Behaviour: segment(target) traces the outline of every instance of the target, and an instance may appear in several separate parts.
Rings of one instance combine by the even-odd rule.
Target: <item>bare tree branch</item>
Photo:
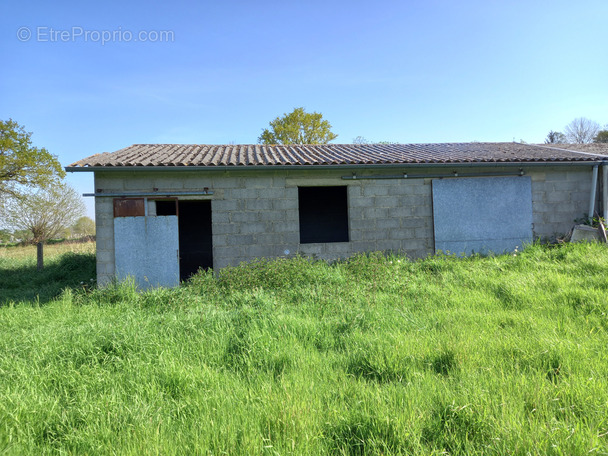
[[[573,143],[582,144],[591,143],[599,131],[601,126],[598,123],[583,117],[575,119],[567,125],[565,126],[564,131],[568,142]]]
[[[65,228],[73,224],[78,217],[84,214],[85,208],[81,197],[75,190],[66,184],[60,183],[46,189],[42,189],[7,198],[3,205],[4,223],[14,230],[26,230],[32,233],[34,242],[40,242],[57,237]]]

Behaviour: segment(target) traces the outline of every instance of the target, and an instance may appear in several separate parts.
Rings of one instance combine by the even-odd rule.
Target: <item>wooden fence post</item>
[[[43,267],[43,242],[38,242],[37,245],[37,269],[38,271],[42,271]]]

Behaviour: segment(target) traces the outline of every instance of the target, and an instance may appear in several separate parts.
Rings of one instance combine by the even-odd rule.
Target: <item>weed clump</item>
[[[388,418],[380,419],[376,416],[367,414],[356,410],[339,421],[328,426],[325,433],[328,447],[331,454],[337,454],[353,456],[394,454],[404,452],[404,446],[394,421]]]
[[[443,451],[451,455],[465,455],[482,450],[489,442],[491,435],[484,418],[470,404],[459,406],[452,404],[448,404],[438,401],[433,408],[425,426],[422,430],[421,439],[430,449]]]

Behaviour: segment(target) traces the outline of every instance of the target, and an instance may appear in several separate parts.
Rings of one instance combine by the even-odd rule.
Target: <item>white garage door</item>
[[[532,212],[531,179],[527,176],[495,177],[434,179],[432,183],[435,250],[452,253],[469,255],[475,253],[503,253],[532,242]]]

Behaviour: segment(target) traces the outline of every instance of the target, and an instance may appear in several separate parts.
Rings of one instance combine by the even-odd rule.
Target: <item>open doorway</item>
[[[212,243],[211,201],[179,201],[171,200],[162,201],[156,200],[157,215],[178,215],[179,244],[180,258],[180,280],[186,280],[201,268],[205,269],[213,267]]]

